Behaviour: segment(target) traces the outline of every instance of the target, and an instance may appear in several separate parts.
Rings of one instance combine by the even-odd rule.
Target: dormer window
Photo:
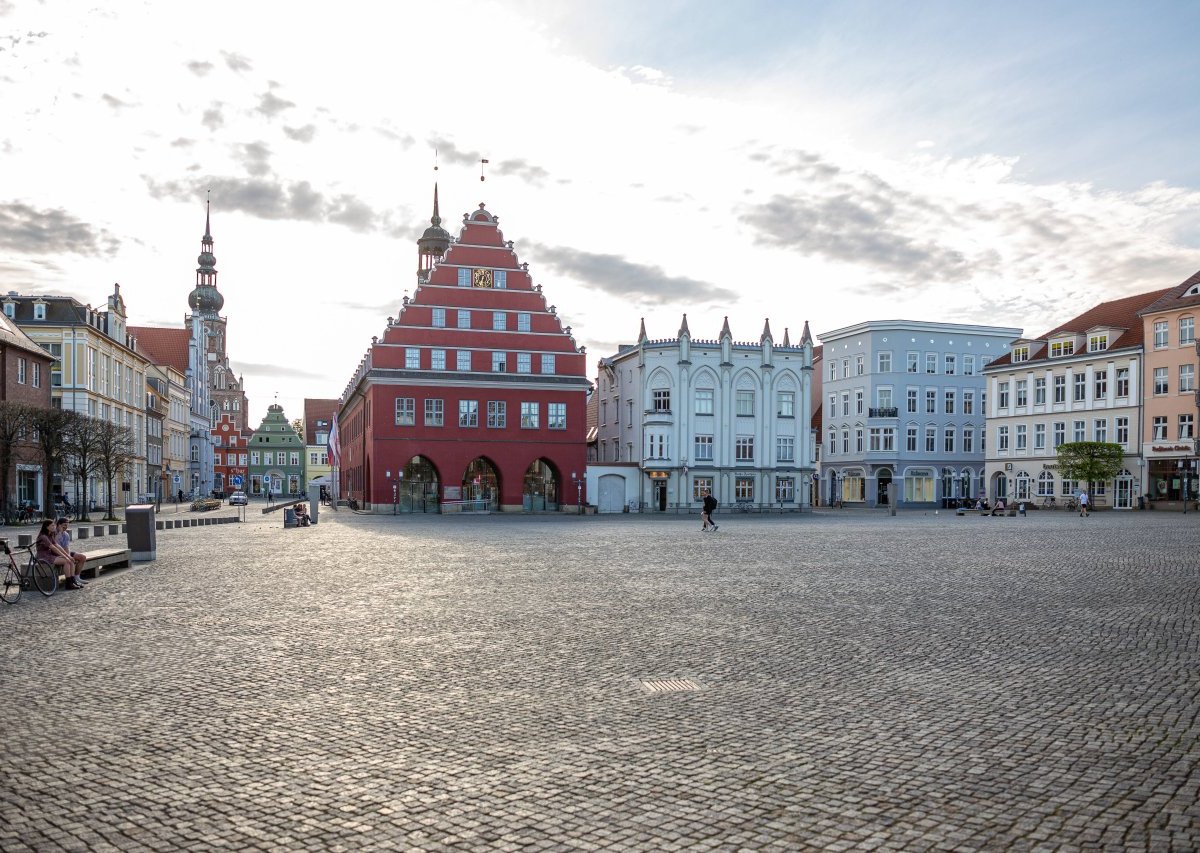
[[[1088,348],[1088,353],[1101,352],[1108,348],[1108,337],[1107,333],[1089,335]]]
[[[1011,361],[1015,363],[1028,361],[1030,356],[1030,349],[1028,345],[1014,347],[1012,352]]]
[[[1074,351],[1074,341],[1070,340],[1064,340],[1051,343],[1051,357],[1060,357],[1072,355]]]
[[[34,320],[43,321],[46,319],[46,304],[42,302],[38,302],[33,305],[34,312],[33,316]]]
[[[4,302],[3,305],[3,310],[5,315],[10,319],[14,318],[15,314],[15,304],[11,302]]]

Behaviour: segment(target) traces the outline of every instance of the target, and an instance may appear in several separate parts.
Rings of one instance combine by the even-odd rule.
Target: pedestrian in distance
[[[704,496],[702,507],[702,531],[710,530],[714,531],[718,529],[717,524],[712,520],[712,515],[718,505],[717,500],[712,496],[710,491],[706,490]]]
[[[1079,496],[1080,516],[1087,518],[1089,514],[1089,498],[1086,490],[1081,490]]]

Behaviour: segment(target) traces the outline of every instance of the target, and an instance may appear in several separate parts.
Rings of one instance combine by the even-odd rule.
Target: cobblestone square
[[[1195,850],[1200,847],[1200,624],[1200,515],[1033,512],[1026,518],[834,511],[794,516],[718,515],[719,532],[700,533],[698,516],[369,516],[323,511],[315,528],[290,530],[251,507],[247,523],[158,532],[158,559],[46,599],[31,593],[0,611],[6,638],[0,682],[6,721],[0,790],[6,803],[0,845],[4,851],[233,849],[308,850],[792,850]],[[700,689],[654,693],[645,680],[690,678]]]

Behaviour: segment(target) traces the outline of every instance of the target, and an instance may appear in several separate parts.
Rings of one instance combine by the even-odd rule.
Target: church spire
[[[450,234],[442,227],[439,206],[438,186],[435,181],[433,200],[433,211],[430,221],[430,225],[418,240],[418,256],[419,262],[417,274],[419,284],[427,281],[430,272],[435,264],[443,258],[452,241]]]
[[[201,252],[197,258],[198,266],[196,272],[195,286],[188,299],[189,305],[194,312],[215,315],[223,308],[224,299],[217,289],[217,272],[215,268],[216,260],[213,250],[214,242],[211,232],[211,200],[206,198],[206,211],[205,232],[201,239]]]
[[[813,341],[808,322],[806,319],[800,343],[800,346],[811,345]]]

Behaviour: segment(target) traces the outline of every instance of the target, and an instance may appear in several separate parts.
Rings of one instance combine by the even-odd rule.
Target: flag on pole
[[[337,413],[335,413],[332,420],[332,424],[327,441],[328,454],[332,465],[336,467],[340,465],[340,454]]]

